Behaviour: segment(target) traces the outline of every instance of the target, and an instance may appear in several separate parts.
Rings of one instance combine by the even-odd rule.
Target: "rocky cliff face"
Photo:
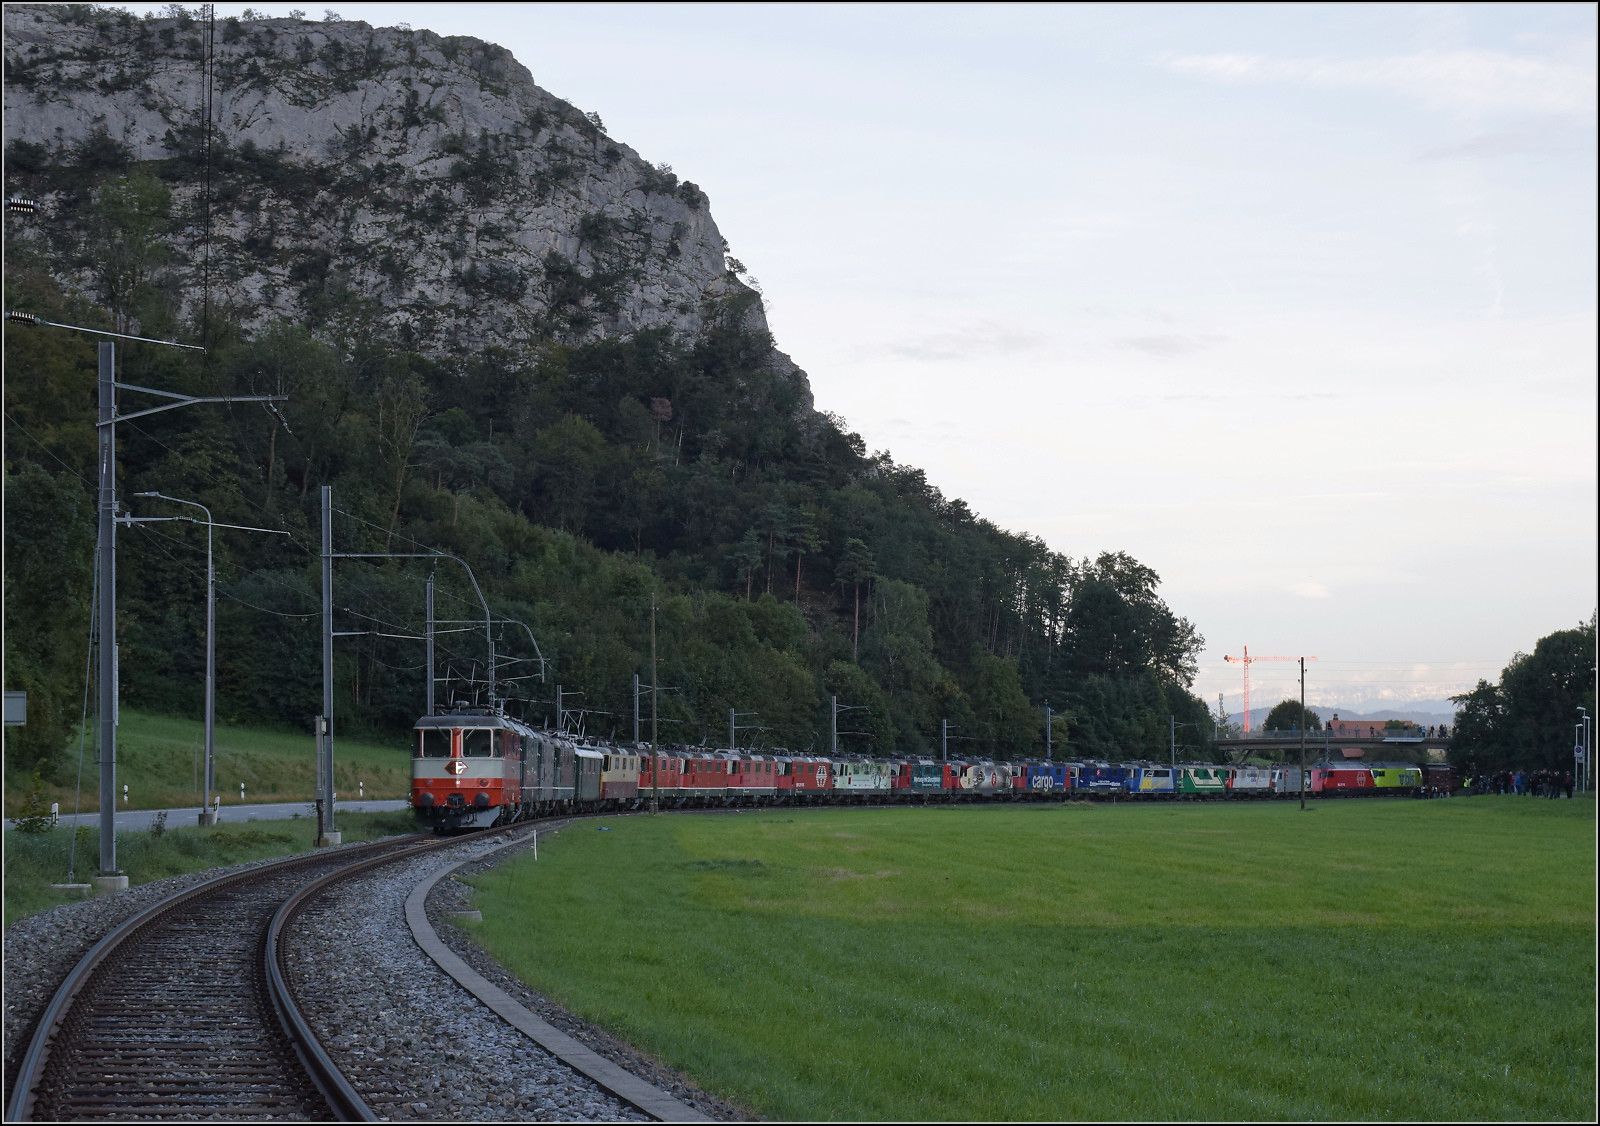
[[[607,136],[599,120],[550,95],[506,50],[479,40],[360,23],[287,20],[218,21],[211,35],[211,145],[205,147],[206,26],[191,17],[148,19],[75,5],[8,6],[4,10],[8,192],[27,171],[121,160],[150,162],[173,189],[172,244],[179,302],[197,300],[210,198],[210,296],[249,327],[278,316],[320,323],[353,317],[427,353],[554,340],[584,341],[664,327],[691,338],[733,298],[749,328],[766,329],[759,302],[727,267],[724,243],[701,190]],[[47,222],[38,240],[64,237]],[[781,353],[773,361],[804,381]]]

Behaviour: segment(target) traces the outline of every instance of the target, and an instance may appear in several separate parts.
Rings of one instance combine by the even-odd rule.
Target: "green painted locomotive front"
[[[1188,795],[1223,795],[1226,791],[1226,783],[1222,772],[1219,768],[1203,767],[1180,767],[1177,788],[1178,793]]]

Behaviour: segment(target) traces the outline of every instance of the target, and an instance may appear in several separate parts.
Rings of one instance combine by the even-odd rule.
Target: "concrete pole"
[[[651,707],[651,753],[655,758],[653,774],[652,814],[659,812],[659,777],[662,759],[658,751],[658,726],[656,661],[657,657],[656,634],[656,603],[653,591],[651,611],[651,646],[650,669]]]
[[[1046,713],[1046,729],[1045,736],[1046,758],[1047,763],[1052,762],[1053,752],[1053,711],[1047,704],[1044,709]]]
[[[1299,660],[1300,665],[1301,711],[1299,726],[1300,730],[1300,806],[1302,812],[1305,808],[1306,773],[1305,704],[1305,660],[1302,656]]]
[[[100,648],[98,697],[100,740],[100,855],[98,875],[93,879],[96,893],[127,890],[129,878],[118,870],[114,820],[116,805],[116,731],[118,715],[118,654],[116,620],[115,543],[115,374],[114,344],[106,341],[98,345],[98,393],[99,471],[98,514],[101,549],[99,556],[99,626]]]
[[[215,605],[216,583],[214,566],[212,517],[208,509],[203,508],[207,519],[207,580],[205,692],[204,705],[204,732],[205,752],[203,805],[197,821],[201,826],[215,824],[216,814],[211,808],[211,794],[215,784],[215,698],[216,676],[215,641],[216,623]]]
[[[830,697],[831,704],[830,723],[830,757],[837,757],[837,716],[838,712],[837,695]]]
[[[729,712],[729,741],[728,745],[730,750],[736,749],[736,712],[734,708],[730,707]]]
[[[562,685],[558,683],[556,686],[556,723],[557,731],[564,734],[565,730],[564,725],[564,695]]]
[[[435,580],[431,573],[426,585],[426,628],[425,632],[426,662],[426,715],[431,716],[436,715],[435,650]]]
[[[1174,779],[1176,778],[1175,771],[1175,715],[1169,715],[1169,749],[1170,767],[1173,772]]]
[[[941,720],[941,761],[948,761],[948,720]]]
[[[633,741],[637,746],[640,739],[640,681],[637,672],[633,677],[633,693],[632,697],[633,707],[632,725]]]
[[[323,709],[324,731],[321,750],[323,761],[323,792],[321,796],[325,808],[324,831],[318,842],[319,846],[340,844],[341,834],[336,831],[334,801],[334,725],[333,721],[334,685],[333,640],[333,547],[331,486],[323,485],[321,489],[323,652]]]

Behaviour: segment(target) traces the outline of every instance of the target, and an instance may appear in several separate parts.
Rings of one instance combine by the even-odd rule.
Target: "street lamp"
[[[1576,706],[1581,715],[1578,730],[1575,780],[1579,792],[1587,792],[1589,778],[1592,774],[1592,718],[1588,714],[1586,706]]]
[[[204,707],[204,730],[205,762],[202,807],[199,816],[199,824],[206,827],[215,824],[216,814],[211,807],[211,793],[215,786],[215,603],[216,584],[213,551],[213,528],[217,526],[287,535],[286,531],[214,523],[209,508],[201,503],[167,496],[157,491],[148,491],[133,494],[138,497],[155,499],[198,508],[204,513],[207,533],[206,608],[206,641]],[[129,516],[121,519],[126,524],[149,522],[163,519],[199,523],[191,518],[137,518]]]

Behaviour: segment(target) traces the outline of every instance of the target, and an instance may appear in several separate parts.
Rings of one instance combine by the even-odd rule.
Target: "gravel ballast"
[[[743,1108],[705,1092],[681,1074],[640,1051],[632,1045],[579,1018],[528,987],[497,962],[469,932],[453,924],[452,913],[471,909],[471,887],[452,878],[441,880],[427,896],[427,914],[441,940],[477,972],[548,1023],[583,1043],[589,1049],[673,1096],[677,1100],[718,1121],[748,1121],[761,1120]],[[504,862],[531,846],[531,840],[486,857],[482,862],[465,864],[454,875],[462,877]],[[538,831],[546,839],[559,831],[559,823]]]
[[[393,1120],[562,1121],[650,1121],[650,1117],[609,1094],[518,1032],[451,979],[415,943],[405,920],[404,901],[418,882],[505,839],[502,833],[491,840],[467,841],[333,885],[292,922],[287,939],[291,974],[303,1011],[337,1064],[380,1117]],[[65,977],[95,943],[132,915],[196,883],[281,860],[274,857],[155,881],[118,894],[62,905],[16,922],[4,935],[5,1069],[7,1098],[38,1016]],[[469,933],[450,923],[450,913],[466,908],[471,889],[451,878],[440,880],[427,899],[428,914],[440,939],[473,968],[537,1015],[600,1055],[718,1121],[749,1121],[750,1113],[702,1091],[685,1077],[530,990],[490,957]],[[502,862],[532,844],[528,839],[461,868],[460,876]],[[547,837],[557,825],[539,830]]]
[[[294,922],[288,940],[288,961],[302,1011],[343,1073],[377,1115],[394,1120],[562,1121],[652,1121],[649,1117],[601,1090],[510,1026],[445,974],[413,941],[404,916],[404,903],[412,888],[428,874],[485,847],[486,843],[470,842],[342,882],[312,903]]]
[[[219,876],[277,862],[282,856],[170,877],[133,887],[129,891],[57,906],[18,921],[4,932],[4,1010],[5,1096],[7,1101],[37,1020],[68,973],[99,940],[131,916],[165,898],[195,884]]]

